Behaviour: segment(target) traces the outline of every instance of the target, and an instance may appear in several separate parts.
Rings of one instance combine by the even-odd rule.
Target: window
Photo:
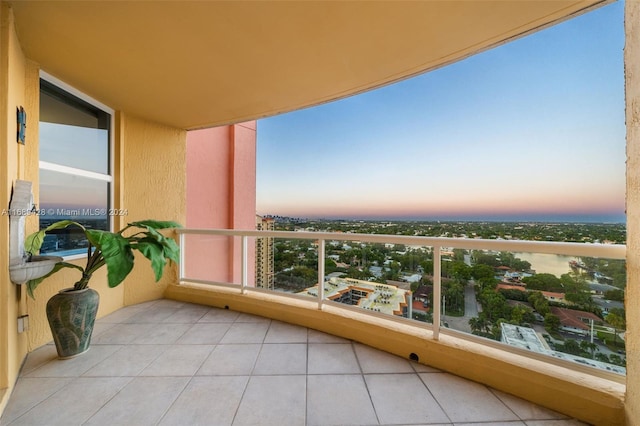
[[[112,180],[110,162],[110,150],[112,111],[101,105],[78,93],[58,82],[52,83],[55,79],[43,76],[40,81],[39,165],[40,177],[40,199],[39,212],[40,230],[57,221],[67,219],[76,221],[89,228],[107,230],[111,227],[109,214]],[[55,253],[62,256],[69,256],[84,253],[88,245],[83,233],[75,232],[73,228],[56,231],[53,235],[47,235],[41,249],[41,253]]]

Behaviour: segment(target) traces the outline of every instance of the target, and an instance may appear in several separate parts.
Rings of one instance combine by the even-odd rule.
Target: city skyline
[[[623,58],[623,2],[616,2],[562,23],[431,72],[369,92],[319,106],[259,120],[257,136],[257,214],[315,218],[445,220],[559,220],[593,222],[625,222],[625,144]]]

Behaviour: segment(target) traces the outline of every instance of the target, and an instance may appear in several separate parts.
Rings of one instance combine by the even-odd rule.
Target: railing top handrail
[[[374,243],[385,243],[466,249],[540,253],[573,256],[582,256],[613,259],[626,259],[626,245],[616,244],[582,243],[514,240],[480,239],[396,235],[323,232],[247,230],[179,228],[175,230],[179,234],[215,235],[226,236],[269,237],[273,238],[294,239],[351,241]]]

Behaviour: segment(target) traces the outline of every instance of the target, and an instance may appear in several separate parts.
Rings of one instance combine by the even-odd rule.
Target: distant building
[[[496,291],[501,290],[515,290],[524,292],[537,291],[541,293],[547,301],[560,303],[567,304],[571,304],[570,302],[566,301],[564,293],[560,293],[544,291],[536,290],[527,290],[526,286],[524,285],[498,283],[496,287]]]
[[[563,330],[583,334],[589,334],[591,322],[598,324],[604,321],[596,315],[590,312],[556,307],[551,307],[550,309],[552,314],[558,316]]]
[[[326,299],[350,305],[355,305],[366,310],[410,318],[412,317],[412,300],[411,291],[399,288],[397,286],[347,278],[332,277],[324,283],[324,295]],[[318,285],[303,290],[301,293],[314,297],[318,297]]]
[[[273,289],[274,287],[274,274],[275,270],[274,265],[274,239],[270,237],[256,238],[256,269],[255,273],[256,277],[256,287],[260,288]],[[275,221],[271,218],[264,218],[257,215],[256,218],[256,230],[266,230],[270,231],[274,230]]]
[[[546,342],[538,334],[534,329],[505,323],[501,323],[501,341],[509,345],[534,352],[552,356],[552,357],[574,362],[596,368],[621,374],[626,374],[626,368],[567,353],[557,351],[550,349]]]
[[[545,298],[546,299],[551,302],[556,302],[566,304],[573,304],[565,300],[565,293],[560,293],[544,291],[540,291]]]

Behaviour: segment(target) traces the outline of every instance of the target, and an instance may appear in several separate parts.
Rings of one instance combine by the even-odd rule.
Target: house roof
[[[8,1],[13,11],[17,34],[25,55],[40,64],[43,70],[108,106],[153,121],[179,128],[192,129],[245,121],[294,110],[345,97],[440,67],[609,2],[605,0],[555,0],[415,2],[334,2],[312,1],[299,2],[133,1],[15,1]]]
[[[527,291],[525,286],[511,285],[506,284],[502,283],[498,283],[496,287],[496,290],[502,289],[507,290],[516,290],[520,291],[525,292]]]
[[[589,329],[588,319],[597,322],[603,321],[596,315],[590,312],[569,309],[556,307],[550,307],[551,313],[559,317],[561,325],[585,330]]]

